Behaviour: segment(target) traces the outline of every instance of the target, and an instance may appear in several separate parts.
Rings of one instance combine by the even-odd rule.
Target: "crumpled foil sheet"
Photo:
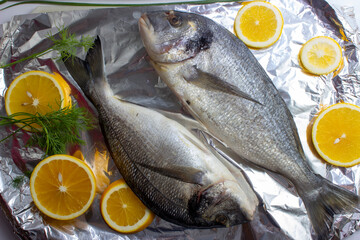
[[[345,188],[358,193],[360,184],[360,165],[349,168],[340,168],[327,165],[317,156],[309,143],[309,123],[322,106],[326,106],[342,101],[360,105],[359,33],[351,8],[334,9],[323,0],[270,0],[282,12],[284,19],[284,28],[280,39],[272,46],[266,49],[252,51],[279,90],[294,117],[307,159],[314,171]],[[130,235],[123,235],[110,229],[102,219],[99,208],[99,202],[101,194],[97,195],[91,208],[83,215],[72,221],[55,221],[41,214],[34,205],[30,194],[28,178],[18,187],[14,187],[12,183],[16,177],[23,176],[23,172],[31,169],[43,158],[43,152],[36,148],[25,148],[24,144],[29,137],[27,133],[22,133],[16,137],[0,144],[0,195],[1,207],[14,227],[14,231],[23,239],[217,239],[310,239],[315,237],[302,201],[297,195],[293,187],[277,175],[243,164],[238,164],[248,177],[263,203],[259,208],[258,214],[252,222],[230,228],[200,229],[189,229],[172,224],[157,217],[145,231]],[[163,9],[172,9],[197,13],[210,18],[232,31],[234,19],[241,4],[234,2],[197,5],[185,4],[162,6],[145,6],[125,8],[112,8],[15,16],[11,22],[0,25],[0,62],[9,62],[43,50],[52,45],[46,38],[49,32],[56,34],[60,26],[68,27],[70,31],[78,36],[85,35],[95,36],[100,35],[103,45],[107,76],[115,93],[130,101],[149,107],[175,112],[182,112],[181,107],[174,96],[162,82],[146,60],[146,54],[139,36],[137,22],[142,12]],[[324,76],[313,76],[303,71],[299,65],[298,54],[302,45],[311,38],[322,35],[329,36],[335,39],[343,48],[344,60],[343,68],[337,73]],[[57,53],[53,52],[36,59],[24,62],[0,71],[0,115],[6,115],[4,104],[4,94],[11,81],[20,74],[30,70],[41,70],[61,73],[72,86],[72,92],[79,106],[88,107],[96,116],[96,112],[85,98],[65,68],[62,62],[53,60]],[[335,216],[330,239],[342,239],[360,228],[360,214],[355,208],[353,212]],[[100,131],[98,128],[82,134],[87,144],[80,148],[90,166],[94,166],[94,150],[107,151]],[[121,178],[111,159],[104,170],[111,181]],[[198,134],[200,138],[221,153],[221,147],[209,136]],[[1,139],[15,128],[3,127],[0,132]],[[79,56],[84,56],[85,52],[79,52]]]

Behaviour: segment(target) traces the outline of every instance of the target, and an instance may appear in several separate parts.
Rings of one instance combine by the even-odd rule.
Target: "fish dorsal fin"
[[[190,167],[182,166],[175,165],[175,166],[168,167],[164,167],[154,166],[144,163],[137,162],[135,163],[143,167],[159,174],[165,176],[184,182],[193,184],[204,185],[203,178],[203,177],[205,173],[202,171],[198,169]]]
[[[262,105],[260,102],[253,98],[248,94],[242,91],[237,87],[229,83],[210,73],[206,72],[203,71],[197,68],[197,66],[193,66],[195,71],[195,74],[191,74],[188,76],[184,76],[185,80],[201,88],[211,88],[214,90],[222,92],[240,97],[261,105]]]

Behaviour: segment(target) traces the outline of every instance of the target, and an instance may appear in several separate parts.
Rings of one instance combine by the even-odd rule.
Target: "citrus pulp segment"
[[[113,229],[119,232],[124,233],[133,233],[138,232],[144,229],[151,224],[154,218],[154,214],[147,208],[143,204],[136,196],[128,186],[122,178],[110,184],[103,194],[101,200],[101,212],[104,219],[107,224]]]
[[[320,112],[319,116],[315,119],[312,130],[312,138],[315,148],[321,157],[328,162],[336,166],[349,167],[359,163],[360,161],[360,107],[346,103],[339,103],[331,106]]]
[[[30,179],[30,189],[33,200],[35,204],[42,213],[52,218],[60,220],[69,220],[77,217],[84,213],[90,206],[95,196],[95,191],[96,187],[95,178],[90,168],[82,161],[69,155],[53,155],[43,160],[35,167]]]
[[[259,1],[255,1],[244,5],[238,12],[235,20],[234,29],[236,36],[242,40],[247,46],[255,48],[263,48],[268,47],[272,45],[279,39],[281,35],[284,22],[280,10],[273,5],[267,2]]]

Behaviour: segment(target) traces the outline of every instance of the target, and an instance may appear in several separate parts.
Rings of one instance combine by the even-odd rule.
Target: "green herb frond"
[[[20,187],[23,183],[25,181],[25,177],[30,178],[32,171],[26,171],[25,170],[24,175],[18,176],[13,179],[12,183],[13,187],[17,188],[21,188]]]
[[[75,34],[69,34],[68,28],[62,27],[58,27],[58,32],[59,30],[58,37],[54,37],[57,35],[52,35],[50,31],[46,37],[53,42],[53,46],[49,48],[20,59],[11,63],[7,64],[0,64],[0,68],[6,68],[29,59],[34,59],[41,56],[53,51],[58,51],[60,56],[54,60],[72,58],[76,55],[78,48],[83,48],[86,53],[93,45],[93,38],[90,36],[82,36],[80,40],[77,39]]]
[[[66,60],[75,56],[77,52],[77,50],[83,48],[86,53],[93,45],[93,38],[89,36],[82,36],[80,40],[77,39],[75,34],[70,34],[67,28],[61,27],[63,28],[58,28],[59,30],[59,37],[57,38],[53,35],[49,34],[48,38],[53,41],[54,45],[53,45],[52,49],[59,52],[60,56],[60,58]]]
[[[14,188],[19,188],[22,184],[24,182],[25,176],[23,175],[21,176],[17,176],[17,177],[13,179],[12,184]]]
[[[2,126],[19,123],[21,127],[5,138],[0,141],[1,142],[7,139],[18,132],[20,130],[26,127],[31,129],[32,133],[31,137],[27,145],[38,145],[45,153],[45,155],[49,155],[65,153],[67,144],[84,144],[84,142],[80,136],[81,132],[91,129],[93,126],[93,122],[86,109],[73,106],[70,106],[49,112],[43,115],[39,113],[34,114],[26,113],[19,113],[13,114],[7,117],[1,117],[0,126]],[[36,128],[34,124],[41,127]]]

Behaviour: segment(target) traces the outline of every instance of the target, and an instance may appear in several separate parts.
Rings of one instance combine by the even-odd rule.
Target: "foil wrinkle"
[[[353,8],[348,7],[334,8],[323,0],[269,0],[283,12],[284,26],[280,39],[271,47],[260,50],[251,50],[278,89],[293,115],[303,148],[309,164],[315,172],[335,183],[359,194],[360,182],[360,165],[349,168],[339,168],[328,165],[316,155],[309,142],[309,123],[322,107],[342,101],[360,106],[360,72],[359,59],[360,37],[359,28],[356,23]],[[50,219],[39,212],[33,204],[27,177],[18,188],[12,184],[15,178],[24,176],[25,171],[33,169],[43,156],[42,151],[36,148],[24,148],[28,133],[22,133],[11,139],[0,144],[0,199],[1,206],[19,237],[23,239],[201,239],[316,239],[303,203],[297,194],[293,186],[280,176],[240,161],[238,165],[245,174],[262,201],[254,220],[249,223],[229,228],[199,229],[190,229],[175,225],[156,217],[152,224],[144,231],[130,235],[123,235],[110,229],[102,219],[99,207],[101,194],[97,194],[91,208],[83,215],[73,220],[63,222]],[[210,18],[233,32],[233,23],[241,4],[237,2],[225,2],[199,5],[189,4],[112,8],[32,14],[16,16],[11,21],[0,26],[0,62],[10,62],[44,50],[51,46],[51,41],[47,37],[49,33],[57,34],[60,26],[67,27],[72,34],[94,36],[99,35],[102,40],[105,59],[107,77],[114,92],[126,100],[148,107],[178,114],[176,120],[187,125],[186,114],[174,96],[151,67],[146,58],[146,54],[139,35],[137,22],[143,12],[168,9],[197,13]],[[298,56],[302,44],[313,37],[325,35],[334,38],[343,48],[344,61],[342,69],[338,72],[322,76],[316,76],[306,73],[300,66]],[[0,70],[0,115],[6,115],[4,107],[4,94],[11,81],[24,72],[32,70],[39,70],[61,73],[71,85],[73,94],[79,96],[75,101],[80,106],[86,107],[96,115],[96,111],[83,94],[61,61],[56,61],[57,53],[51,52],[36,59],[17,64],[13,67]],[[356,209],[352,212],[335,216],[330,239],[344,239],[360,228],[360,212]],[[94,154],[96,150],[107,151],[99,128],[82,134],[86,144],[80,148],[90,166],[94,164]],[[198,131],[196,136],[230,161],[236,157],[213,138]],[[118,171],[110,158],[106,171],[111,181],[121,178]],[[1,139],[15,129],[11,127],[3,127],[0,132]],[[79,57],[85,57],[85,52],[78,52]]]

